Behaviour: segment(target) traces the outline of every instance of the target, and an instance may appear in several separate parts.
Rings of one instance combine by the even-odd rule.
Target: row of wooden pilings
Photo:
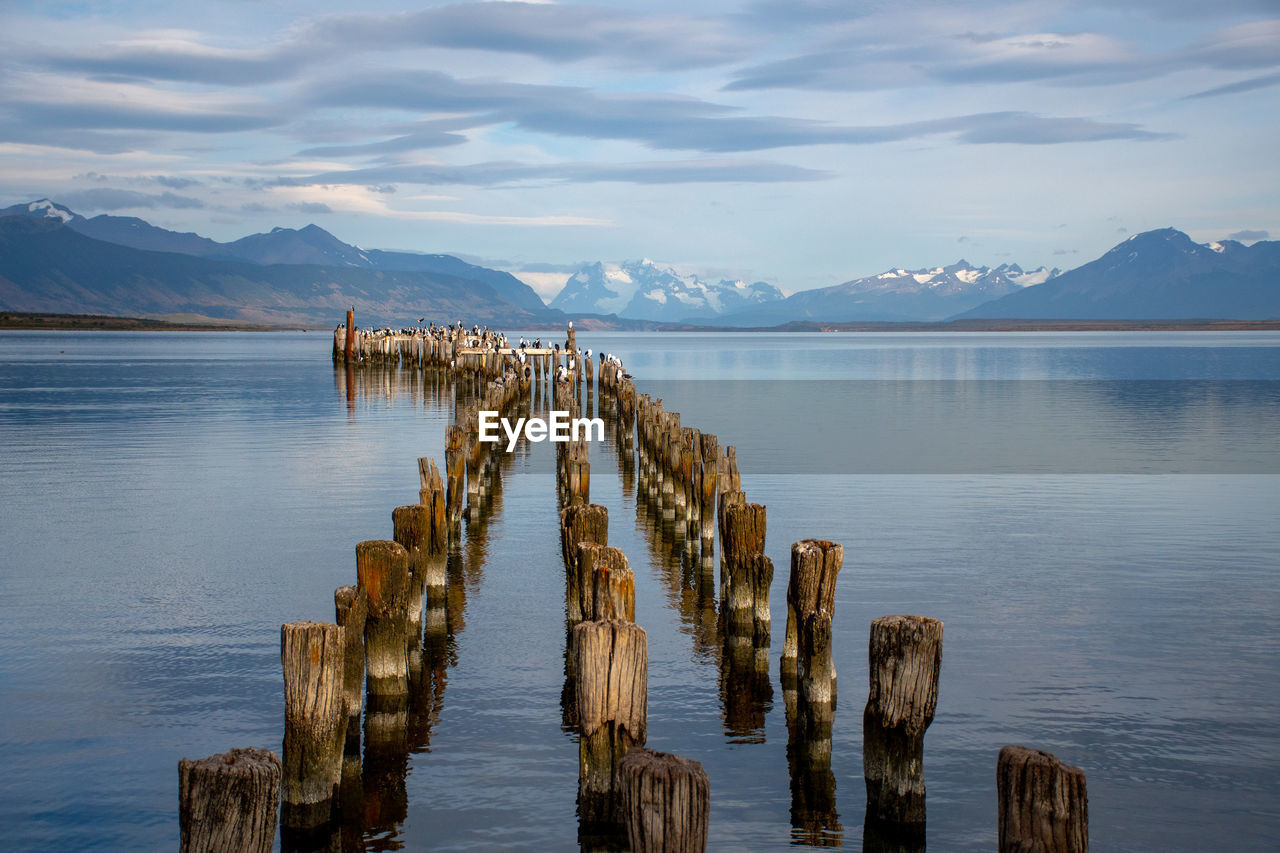
[[[357,584],[335,591],[336,624],[294,623],[282,627],[282,663],[285,671],[286,727],[283,763],[264,750],[238,750],[179,766],[183,850],[271,850],[279,799],[282,828],[296,830],[324,823],[341,796],[351,731],[365,711],[366,761],[375,743],[402,741],[418,641],[443,630],[444,563],[461,521],[484,506],[486,484],[498,446],[476,441],[476,411],[509,409],[528,388],[530,372],[512,373],[508,359],[501,377],[485,383],[479,404],[462,407],[446,435],[445,472],[420,459],[420,503],[393,511],[394,538],[357,545]],[[562,449],[557,466],[562,550],[566,574],[565,722],[579,731],[579,809],[584,847],[595,833],[625,832],[633,850],[702,850],[706,843],[709,795],[708,776],[695,761],[644,749],[647,726],[647,634],[634,622],[634,575],[621,551],[608,547],[608,512],[590,503],[586,441]],[[701,567],[708,565],[717,531],[721,542],[720,617],[725,639],[726,683],[767,685],[772,564],[764,553],[766,509],[745,499],[733,447],[720,448],[716,438],[679,425],[679,415],[636,391],[629,377],[603,362],[599,376],[601,407],[614,421],[619,449],[638,449],[638,493],[676,531],[683,549],[702,547]],[[924,822],[923,737],[936,709],[943,624],[923,617],[891,616],[872,621],[869,644],[869,694],[862,721],[867,808],[864,850],[922,850]],[[843,547],[823,540],[803,540],[792,545],[786,631],[780,668],[789,729],[788,757],[801,774],[830,777],[831,733],[837,693],[831,646],[835,583],[843,562]],[[1087,851],[1087,801],[1083,774],[1046,753],[1010,746],[997,759],[1000,851]],[[555,388],[556,405],[578,412],[574,391],[588,369],[585,364]],[[819,824],[810,842],[822,843]]]

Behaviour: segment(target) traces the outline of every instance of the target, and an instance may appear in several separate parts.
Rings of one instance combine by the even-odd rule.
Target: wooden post
[[[791,551],[791,571],[787,594],[787,615],[786,632],[780,666],[784,681],[796,677],[799,632],[806,619],[812,614],[821,610],[833,615],[836,581],[843,562],[843,547],[837,543],[816,539],[806,539],[793,543]]]
[[[578,588],[580,595],[579,611],[583,621],[596,621],[619,620],[634,623],[635,609],[635,586],[634,573],[621,549],[581,541],[578,545],[578,558],[576,562],[579,572]]]
[[[275,837],[282,772],[279,759],[270,751],[255,749],[234,749],[229,752],[197,760],[181,759],[179,763],[180,853],[271,853]]]
[[[429,648],[442,648],[447,631],[446,605],[447,601],[447,569],[449,533],[447,509],[447,495],[441,473],[431,458],[419,458],[420,480],[420,501],[427,508],[430,535],[426,544],[425,577],[426,613],[424,622],[426,642]]]
[[[423,605],[426,587],[428,555],[431,541],[433,520],[430,507],[419,504],[398,507],[393,510],[393,537],[408,553],[409,584],[406,604],[408,620],[409,638],[420,635]]]
[[[1085,775],[1079,768],[1063,764],[1051,754],[1011,744],[1000,749],[997,767],[997,783],[999,802],[998,850],[1002,853],[1088,853],[1088,803]]]
[[[285,710],[285,731],[283,755],[283,825],[291,827],[308,827],[323,823],[330,818],[330,806],[340,781],[347,720],[343,699],[344,629],[336,625],[311,622],[296,622],[283,625],[281,632],[281,657],[284,676]]]
[[[645,742],[647,722],[647,636],[644,630],[633,623],[613,621],[583,622],[573,628],[572,641],[574,658],[577,664],[576,701],[579,714],[580,746],[579,814],[584,822],[618,823],[621,815],[618,801],[617,765],[630,749]]]
[[[634,747],[619,763],[619,780],[624,815],[632,853],[700,853],[706,848],[709,810],[709,778],[700,763],[676,755]]]
[[[367,612],[367,603],[354,584],[335,589],[335,623],[344,628],[344,658],[343,677],[344,711],[348,717],[358,717],[363,707],[363,686],[365,670],[365,654],[364,635]]]
[[[868,821],[923,828],[926,814],[923,769],[923,739],[936,707],[943,634],[943,622],[919,616],[885,616],[872,621],[869,646],[870,693],[864,713],[863,757]]]
[[[579,543],[584,542],[607,545],[608,537],[608,512],[605,506],[590,504],[584,505],[578,504],[564,508],[560,514],[562,554],[566,569],[566,598],[571,626],[582,620],[580,579],[581,573],[577,564]]]
[[[457,528],[460,524],[466,485],[465,480],[465,429],[457,424],[446,426],[446,445],[445,449],[447,488],[447,512],[451,531]]]
[[[365,631],[368,691],[370,698],[377,696],[405,696],[408,692],[407,634],[409,581],[408,554],[401,545],[393,541],[375,540],[357,543],[356,554],[359,587],[368,602],[368,613]]]
[[[347,310],[346,319],[346,335],[344,345],[344,358],[347,364],[353,363],[355,352],[356,331],[354,321],[354,309]]]
[[[769,621],[768,592],[773,573],[771,561],[754,561],[754,555],[763,554],[766,532],[766,506],[759,504],[733,504],[725,508],[724,521],[722,586],[731,634],[752,635],[754,624],[759,624],[767,636]]]

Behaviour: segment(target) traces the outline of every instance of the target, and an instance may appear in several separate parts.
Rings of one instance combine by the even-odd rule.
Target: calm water
[[[995,754],[1007,742],[1041,747],[1086,770],[1094,850],[1272,850],[1280,827],[1280,544],[1278,455],[1280,335],[1262,333],[860,334],[856,335],[580,335],[580,345],[622,354],[642,391],[656,390],[692,424],[738,445],[748,497],[769,506],[768,551],[779,571],[774,586],[773,698],[749,736],[727,732],[713,629],[638,509],[611,448],[592,446],[592,498],[611,510],[610,538],[637,570],[637,617],[650,639],[649,746],[701,760],[712,779],[711,849],[782,850],[795,841],[786,728],[777,676],[789,543],[822,536],[846,545],[833,630],[841,697],[833,735],[834,802],[823,817],[829,841],[860,849],[864,799],[860,748],[868,622],[879,614],[918,613],[946,621],[939,707],[925,744],[930,850],[992,850],[996,841]],[[441,456],[450,407],[412,380],[374,373],[349,390],[329,365],[327,334],[0,333],[0,493],[4,614],[0,621],[0,820],[10,850],[171,849],[177,845],[177,761],[241,746],[281,747],[283,715],[278,626],[298,619],[332,620],[332,589],[354,581],[354,543],[390,536],[392,508],[417,499],[417,456]],[[439,709],[408,761],[404,818],[368,832],[371,849],[574,849],[577,745],[561,728],[563,585],[557,544],[552,445],[524,446],[508,462],[492,522],[464,548],[465,625],[457,625]],[[866,390],[896,402],[879,418],[821,409],[821,385]],[[1042,470],[1028,464],[1027,438],[1040,432],[1045,447],[1082,447]],[[950,423],[955,444],[912,470],[904,447],[938,444]],[[971,434],[1013,436],[1022,456],[1000,469],[999,442],[965,440]],[[824,462],[778,454],[800,434]],[[770,381],[811,382],[791,398]],[[900,460],[874,471],[859,462],[871,456]],[[710,396],[705,378],[736,380]],[[980,460],[952,471],[940,458]]]

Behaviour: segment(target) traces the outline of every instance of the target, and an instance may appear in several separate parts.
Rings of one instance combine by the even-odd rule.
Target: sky
[[[1091,260],[1133,233],[1172,225],[1199,240],[1280,238],[1280,0],[974,0],[967,2],[816,0],[400,3],[263,0],[187,3],[170,0],[0,0],[0,206],[48,197],[84,215],[119,214],[223,240],[312,222],[361,247],[449,253],[516,272],[548,298],[581,263],[647,258],[705,276],[769,281],[789,293],[901,267],[929,267],[956,262],[1071,268]]]

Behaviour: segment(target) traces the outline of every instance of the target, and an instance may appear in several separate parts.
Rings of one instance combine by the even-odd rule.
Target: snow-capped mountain
[[[570,313],[616,314],[625,318],[677,322],[692,318],[711,318],[753,306],[779,301],[784,295],[774,286],[764,282],[706,281],[693,274],[682,274],[646,259],[619,263],[596,263],[585,266],[570,277],[561,291],[550,303],[550,307]]]
[[[797,292],[781,303],[751,309],[724,317],[721,321],[731,325],[751,326],[770,325],[798,320],[843,321],[938,321],[1029,286],[1043,283],[1059,274],[1057,269],[1039,268],[1025,272],[1018,264],[1003,264],[997,267],[973,266],[963,259],[952,265],[918,269],[897,268],[830,287]]]
[[[1280,241],[1259,241],[1248,247],[1232,239],[1200,245],[1180,230],[1165,228],[1133,235],[1097,259],[1072,270],[1040,286],[1020,290],[967,312],[968,318],[1093,319],[1224,319],[1263,320],[1280,318]]]
[[[58,219],[64,223],[84,219],[69,209],[48,199],[40,199],[27,203],[16,204],[0,210],[0,216],[28,216],[42,218]]]

